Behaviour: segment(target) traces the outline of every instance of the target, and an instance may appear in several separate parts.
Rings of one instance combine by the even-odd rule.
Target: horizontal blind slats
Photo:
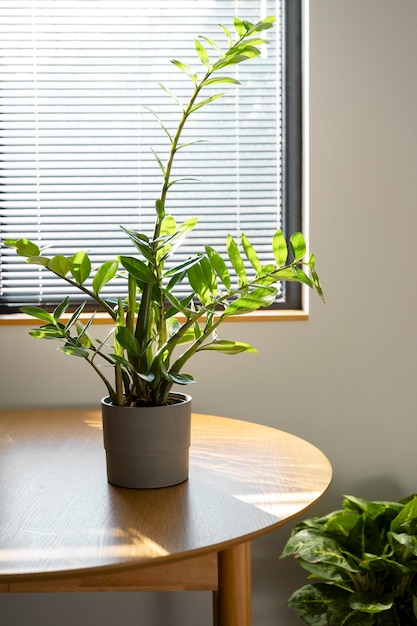
[[[154,205],[162,181],[150,145],[165,159],[168,148],[164,133],[144,107],[152,107],[171,129],[175,129],[179,115],[168,96],[156,84],[163,81],[186,102],[190,93],[190,81],[169,62],[173,57],[196,65],[193,38],[200,33],[219,40],[223,37],[217,22],[232,25],[236,3],[221,0],[147,1],[65,0],[0,0],[0,72],[2,80],[2,202],[0,210],[0,232],[2,239],[24,235],[43,244],[54,244],[54,252],[68,254],[82,247],[91,251],[92,262],[101,263],[108,256],[133,252],[119,226],[152,230]],[[205,182],[174,186],[167,206],[179,222],[194,214],[199,218],[199,225],[182,254],[184,259],[206,243],[223,246],[227,231],[236,235],[243,228],[260,250],[265,263],[271,254],[265,241],[280,223],[280,111],[276,30],[268,31],[268,53],[245,67],[228,69],[226,73],[238,76],[243,84],[238,90],[228,86],[226,97],[197,113],[184,134],[184,143],[201,137],[212,141],[179,153],[173,176],[200,176]],[[67,288],[38,268],[29,267],[11,251],[1,247],[0,302],[13,304],[49,301],[66,294]],[[261,1],[238,0],[239,14],[253,21],[260,19]],[[268,14],[276,14],[276,2],[268,0]]]

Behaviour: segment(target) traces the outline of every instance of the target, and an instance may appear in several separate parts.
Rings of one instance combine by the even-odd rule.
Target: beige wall
[[[316,512],[338,507],[343,492],[371,498],[398,498],[416,490],[416,441],[417,299],[414,250],[417,227],[416,193],[417,87],[417,3],[413,0],[310,0],[310,237],[326,292],[326,306],[313,297],[309,323],[234,324],[227,327],[222,335],[254,343],[260,354],[231,357],[207,354],[195,360],[193,372],[199,383],[193,388],[194,410],[253,420],[287,430],[310,440],[326,452],[334,466],[334,483]],[[104,392],[94,378],[74,361],[54,352],[52,344],[31,341],[21,327],[0,329],[2,368],[0,405],[93,404]],[[289,528],[254,543],[254,626],[294,625],[301,623],[285,606],[288,593],[304,578],[293,563],[276,559]],[[129,598],[123,623],[160,626],[209,625],[209,602],[204,595],[189,598],[165,598],[162,603],[151,598]],[[68,599],[31,599],[24,603],[0,597],[0,614],[7,616],[5,626],[55,624],[60,608],[67,614]],[[121,623],[117,617],[122,608],[121,599],[97,597],[83,600],[79,626],[100,621],[102,626]],[[166,607],[173,605],[179,612],[178,619],[167,619]],[[45,606],[55,616],[35,622]],[[26,610],[32,621],[11,616]],[[59,623],[65,626],[65,614]]]

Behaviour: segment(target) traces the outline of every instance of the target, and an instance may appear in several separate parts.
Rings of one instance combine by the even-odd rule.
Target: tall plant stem
[[[165,170],[163,183],[160,198],[160,204],[163,208],[165,213],[165,206],[166,198],[169,187],[172,168],[179,141],[186,122],[191,113],[196,100],[205,82],[212,72],[209,70],[199,84],[196,84],[195,88],[186,108],[184,110],[175,134],[171,143],[171,147]],[[159,238],[162,219],[157,219],[156,222],[154,232],[154,240]]]
[[[156,207],[157,217],[155,224],[153,238],[153,245],[154,269],[159,284],[161,284],[162,279],[157,261],[157,252],[158,240],[160,236],[162,223],[165,213],[165,206],[166,198],[170,184],[170,180],[172,168],[179,141],[185,124],[191,112],[197,97],[205,81],[212,72],[207,72],[205,76],[195,88],[188,104],[182,115],[174,137],[171,142],[171,147],[164,173],[164,177],[160,197]],[[149,324],[153,285],[148,283],[144,285],[140,307],[137,320],[135,334],[143,350],[150,343],[152,329]],[[161,324],[165,324],[163,316],[161,317]],[[162,333],[165,334],[165,329],[162,329]],[[157,330],[161,333],[161,327]],[[146,363],[147,366],[151,363]]]

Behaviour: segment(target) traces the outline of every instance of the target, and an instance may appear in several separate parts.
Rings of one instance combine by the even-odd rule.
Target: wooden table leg
[[[251,626],[251,562],[250,543],[246,542],[232,547],[218,553],[218,590],[215,601],[214,610],[214,622],[215,626]]]

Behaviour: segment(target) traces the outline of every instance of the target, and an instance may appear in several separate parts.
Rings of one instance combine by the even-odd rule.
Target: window
[[[201,34],[221,42],[224,35],[217,23],[232,27],[234,15],[255,22],[267,15],[278,15],[276,27],[265,32],[270,43],[261,58],[234,67],[242,86],[225,86],[225,96],[198,112],[188,125],[186,138],[210,140],[180,152],[175,172],[198,179],[172,188],[168,210],[179,222],[193,215],[199,218],[198,226],[189,237],[185,258],[205,241],[221,251],[228,232],[237,237],[243,230],[267,262],[270,238],[278,226],[289,232],[301,229],[301,147],[300,0],[177,0],[0,0],[2,87],[2,147],[3,190],[0,211],[0,239],[24,237],[53,247],[54,254],[68,255],[83,248],[97,264],[113,255],[131,253],[130,243],[118,225],[147,232],[152,222],[161,179],[160,170],[149,146],[157,151],[162,160],[167,149],[166,137],[148,108],[152,108],[168,126],[175,127],[178,113],[172,100],[156,83],[163,83],[185,101],[190,90],[190,81],[169,60],[174,58],[194,65],[197,59],[192,39]],[[24,304],[53,305],[69,291],[40,267],[28,266],[12,249],[0,247],[0,311],[11,312]],[[300,308],[301,300],[299,285],[285,285],[276,305],[280,308]]]

